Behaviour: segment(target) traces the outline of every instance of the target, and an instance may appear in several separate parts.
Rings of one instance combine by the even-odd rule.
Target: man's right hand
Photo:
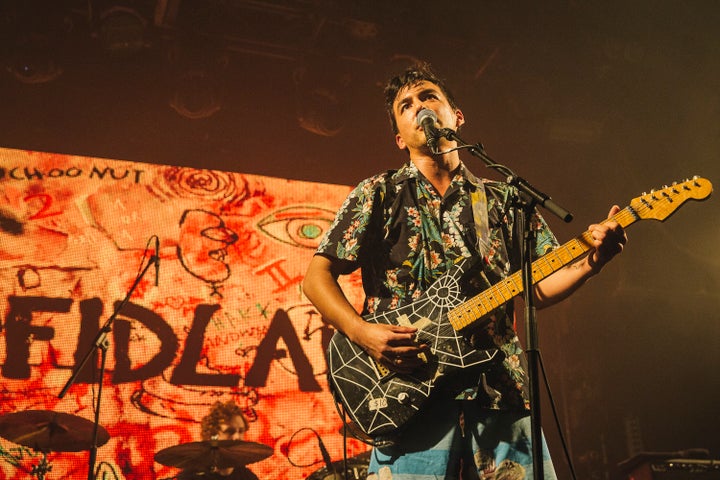
[[[303,291],[327,323],[346,335],[353,342],[358,345],[376,361],[400,373],[409,373],[424,362],[429,349],[429,345],[419,345],[416,341],[417,328],[413,327],[371,323],[358,314],[343,292],[336,279],[344,267],[343,262],[316,254],[311,261],[303,283]]]
[[[374,359],[378,362],[399,373],[410,373],[425,362],[426,355],[430,353],[429,345],[416,343],[416,336],[417,328],[413,327],[371,323],[365,322],[355,330],[352,340]]]

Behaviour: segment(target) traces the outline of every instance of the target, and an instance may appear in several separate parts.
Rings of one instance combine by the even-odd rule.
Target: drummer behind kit
[[[47,459],[47,453],[88,451],[94,446],[94,422],[71,414],[42,410],[29,410],[0,416],[0,437],[22,446],[7,450],[0,447],[0,458],[15,466],[24,470],[31,476],[43,480],[53,467]],[[181,473],[174,478],[186,480],[197,479],[201,480],[242,478],[246,465],[260,461],[272,455],[274,449],[264,444],[239,440],[208,440],[181,444],[163,449],[156,453],[154,459],[162,465],[182,469]],[[367,476],[369,451],[351,458],[333,462],[312,473],[306,480],[364,480]],[[110,437],[106,429],[98,425],[96,446],[101,446],[107,443]],[[40,458],[30,471],[22,467],[20,460]],[[227,477],[216,472],[233,467],[233,473]]]
[[[31,470],[23,469],[33,477],[42,480],[52,469],[52,465],[47,460],[47,454],[54,452],[77,452],[90,450],[93,445],[94,422],[70,414],[41,410],[29,410],[0,416],[0,437],[23,447],[6,450],[0,448],[0,458],[21,469],[22,459],[40,457],[39,462]],[[181,468],[193,475],[186,477],[208,479],[213,477],[212,471],[233,467],[238,469],[268,457],[272,454],[272,448],[262,444],[237,440],[211,440],[207,441],[186,443],[160,450],[155,456],[156,461],[164,465]],[[101,446],[108,442],[111,437],[103,427],[99,426],[97,436],[97,446]]]

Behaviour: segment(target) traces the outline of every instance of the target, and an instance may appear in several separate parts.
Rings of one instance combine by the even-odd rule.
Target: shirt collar
[[[416,166],[412,161],[407,161],[393,176],[393,182],[399,184],[409,179],[416,179],[421,175],[420,172]],[[479,188],[482,184],[482,180],[469,171],[461,160],[458,171],[453,179],[453,183],[458,183],[462,184],[469,183]]]

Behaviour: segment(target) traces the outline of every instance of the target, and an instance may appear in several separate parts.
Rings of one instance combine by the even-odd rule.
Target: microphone
[[[155,265],[155,286],[157,287],[159,284],[159,265],[160,261],[159,250],[159,237],[155,236],[155,259],[154,257]]]
[[[424,108],[417,115],[417,122],[419,126],[422,126],[426,137],[427,144],[432,153],[439,153],[437,149],[437,141],[440,136],[439,132],[436,126],[437,116],[434,111]]]

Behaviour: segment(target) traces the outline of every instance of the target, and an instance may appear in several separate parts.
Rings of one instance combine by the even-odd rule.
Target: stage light
[[[298,105],[297,120],[300,127],[310,132],[318,135],[330,137],[334,136],[340,132],[344,126],[344,120],[341,110],[340,100],[336,91],[328,88],[319,86],[314,88],[307,90],[298,96]]]
[[[50,82],[58,77],[63,73],[63,69],[57,64],[50,53],[39,51],[19,51],[6,67],[7,71],[15,77],[18,81],[28,84],[40,84]]]
[[[54,80],[64,72],[59,63],[62,53],[62,46],[66,35],[73,27],[72,20],[55,9],[49,8],[41,18],[27,8],[16,11],[13,15],[8,16],[3,23],[3,34],[8,42],[7,49],[8,54],[5,58],[4,67],[16,80],[28,84],[42,84]]]
[[[97,34],[104,50],[112,54],[131,54],[139,52],[149,46],[146,39],[147,21],[139,12],[131,8],[120,6],[112,6],[100,14],[99,18]]]
[[[293,79],[296,89],[296,116],[298,124],[301,128],[318,135],[330,137],[336,135],[344,128],[346,115],[344,93],[350,81],[350,75],[345,73],[335,65],[324,64],[306,64],[296,69],[293,73]]]
[[[191,119],[201,119],[210,117],[221,109],[220,88],[219,90],[217,79],[207,71],[199,69],[200,70],[190,70],[180,75],[175,88],[174,94],[170,101],[170,106],[179,114],[184,117]]]

